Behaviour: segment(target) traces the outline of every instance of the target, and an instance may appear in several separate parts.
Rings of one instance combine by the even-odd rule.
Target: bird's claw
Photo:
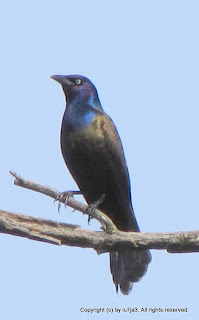
[[[83,212],[88,215],[88,224],[90,224],[90,220],[93,218],[92,215],[95,210],[97,207],[95,205],[95,203],[93,204],[88,205],[85,211]]]
[[[88,223],[89,225],[90,221],[93,217],[93,213],[104,200],[105,198],[105,194],[103,194],[98,200],[91,204],[89,204],[84,212],[86,214],[88,214]]]
[[[68,190],[70,191],[66,191],[59,194],[54,201],[54,202],[58,201],[58,212],[60,212],[61,204],[62,202],[66,208],[66,206],[70,197],[73,197],[74,195],[81,194],[81,192],[80,191],[76,191]]]

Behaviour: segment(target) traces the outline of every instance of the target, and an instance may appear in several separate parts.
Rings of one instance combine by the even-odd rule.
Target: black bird
[[[140,231],[134,213],[131,201],[130,181],[123,149],[119,135],[115,126],[111,119],[103,110],[95,86],[91,83],[89,79],[79,75],[64,76],[60,75],[55,75],[50,77],[61,84],[66,97],[66,107],[62,122],[61,135],[61,149],[66,164],[70,172],[80,189],[88,204],[92,204],[101,198],[104,193],[105,199],[99,206],[100,210],[110,217],[119,230],[126,231]],[[151,256],[148,250],[144,250],[129,249],[110,253],[110,268],[117,291],[119,286],[122,293],[127,295],[131,290],[134,282],[138,282],[146,272],[148,265],[151,260]]]

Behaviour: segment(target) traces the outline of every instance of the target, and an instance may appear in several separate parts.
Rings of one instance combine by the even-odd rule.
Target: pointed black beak
[[[72,84],[73,84],[71,80],[66,76],[60,75],[54,75],[52,76],[51,77],[51,78],[59,83],[63,86],[68,86]]]

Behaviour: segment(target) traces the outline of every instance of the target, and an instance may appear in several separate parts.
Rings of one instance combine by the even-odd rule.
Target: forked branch
[[[134,248],[141,249],[145,248],[152,249],[165,249],[171,253],[194,252],[199,252],[199,231],[180,232],[160,233],[123,232],[118,230],[110,219],[105,214],[98,210],[92,211],[92,216],[100,222],[102,227],[103,231],[91,231],[76,225],[71,225],[63,223],[59,223],[43,219],[2,211],[0,209],[0,232],[17,236],[25,237],[31,239],[58,245],[64,245],[81,247],[86,248],[92,248],[99,252],[107,252],[124,248]],[[60,201],[64,203],[66,201],[60,197],[62,194],[55,190],[45,186],[25,180],[12,171],[11,173],[15,178],[14,184],[37,192],[42,193],[55,199],[60,198]],[[74,209],[86,213],[87,206],[77,201],[72,197],[67,198],[67,205]]]

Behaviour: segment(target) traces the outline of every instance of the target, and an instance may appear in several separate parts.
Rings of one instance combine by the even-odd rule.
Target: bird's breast
[[[62,138],[65,144],[71,151],[78,148],[80,149],[90,147],[92,148],[92,145],[98,145],[99,149],[104,143],[105,133],[105,124],[101,116],[99,115],[92,117],[89,115],[85,114],[85,116],[82,120],[83,124],[82,123],[78,126],[76,125],[72,127],[68,126],[62,127]]]

